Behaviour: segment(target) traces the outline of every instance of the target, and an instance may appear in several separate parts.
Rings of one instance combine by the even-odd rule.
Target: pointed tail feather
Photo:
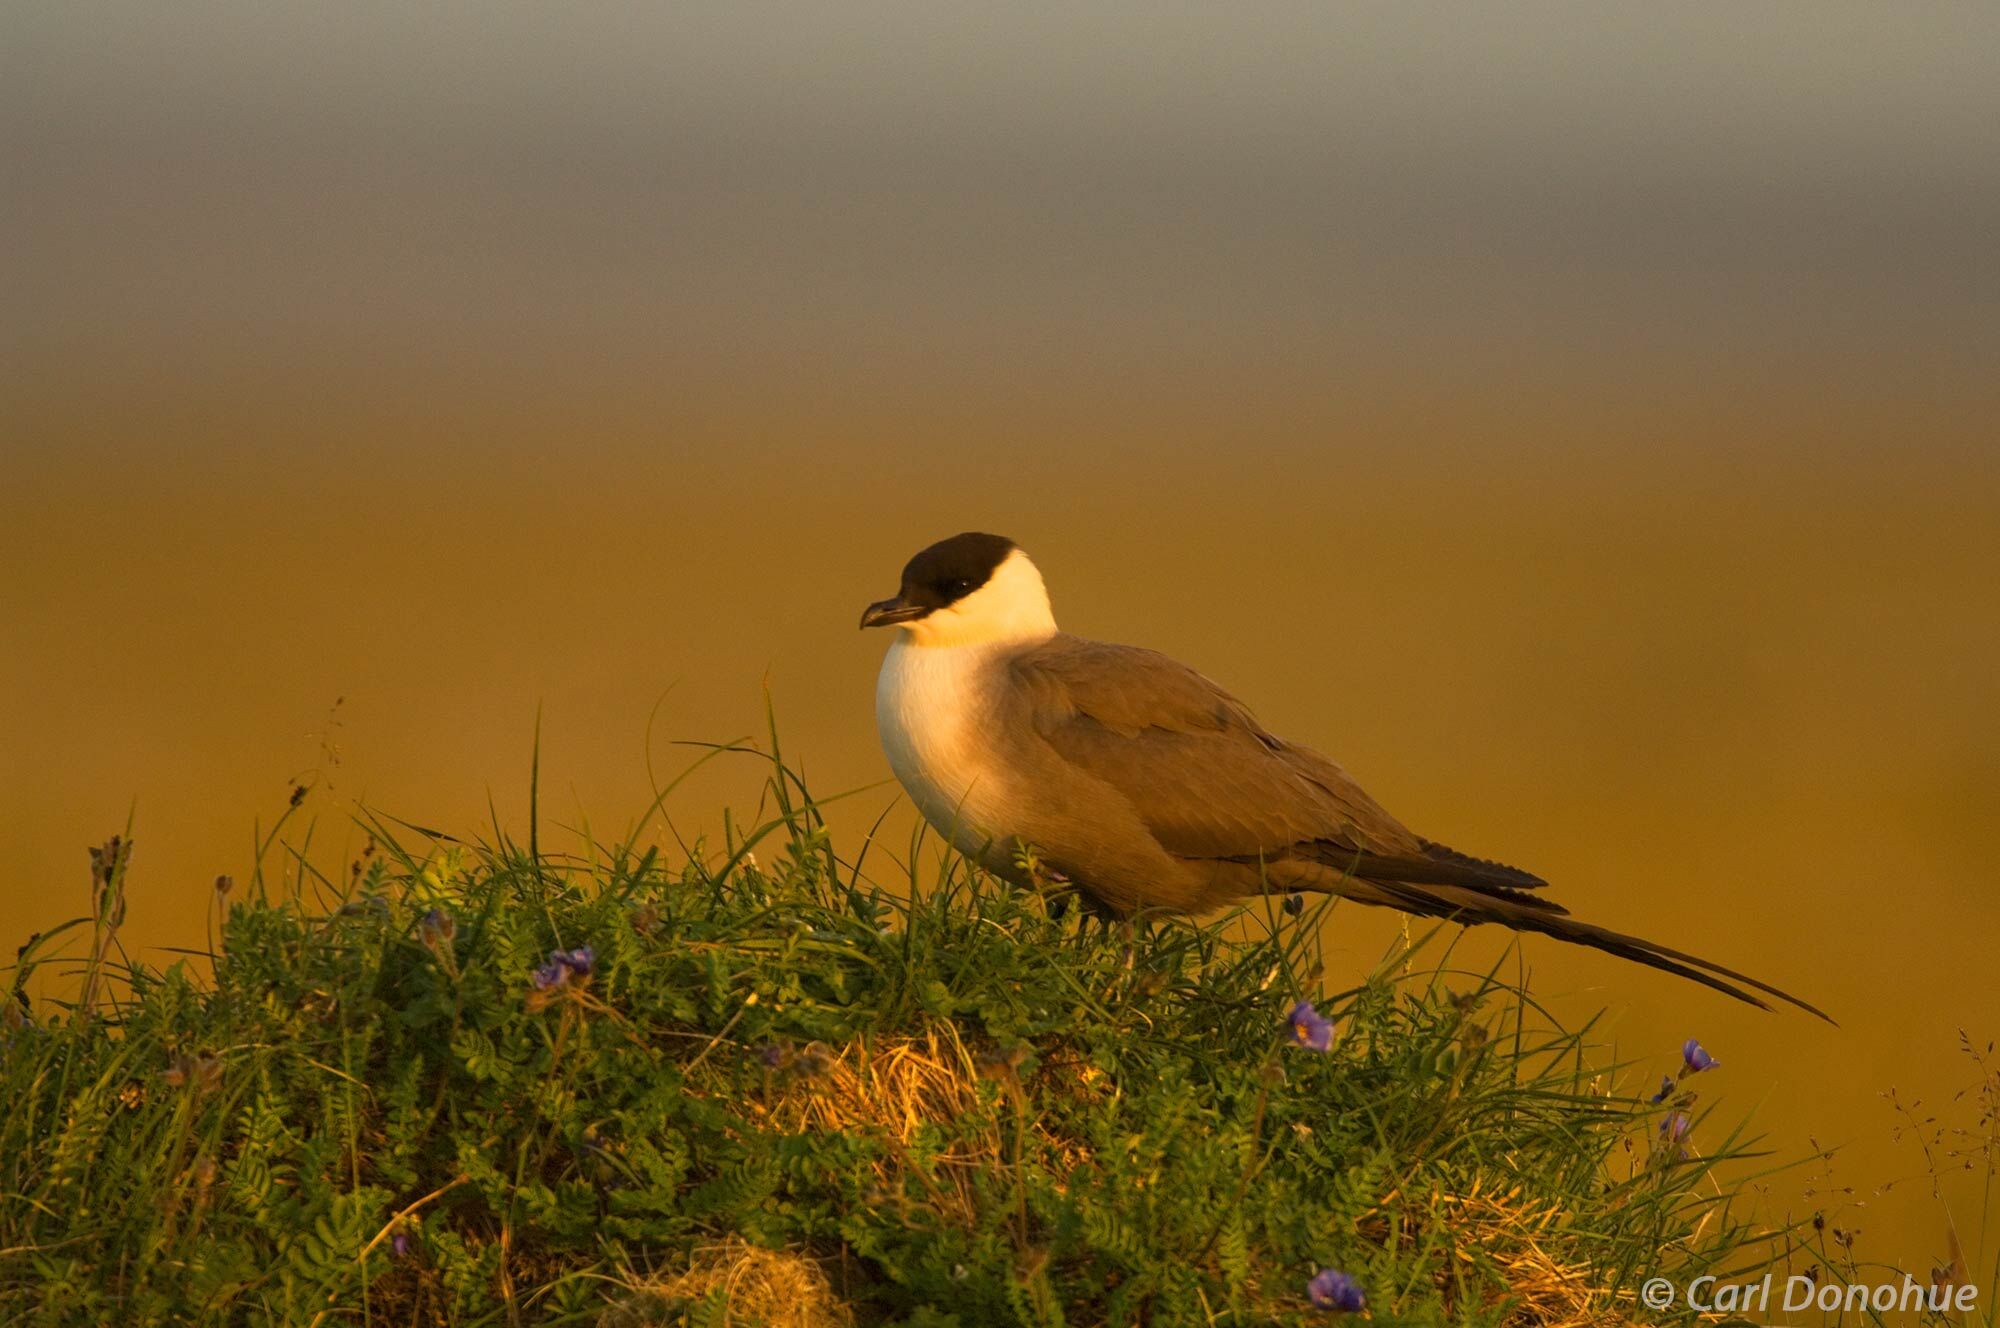
[[[1421,852],[1412,854],[1388,854],[1350,848],[1338,843],[1314,843],[1304,856],[1343,873],[1369,881],[1393,881],[1411,885],[1460,887],[1484,895],[1506,899],[1526,907],[1559,914],[1568,911],[1555,901],[1525,893],[1543,888],[1547,883],[1541,878],[1517,868],[1460,853],[1430,841],[1420,841]]]
[[[1833,1018],[1814,1005],[1779,988],[1709,960],[1548,910],[1533,898],[1511,897],[1487,889],[1347,878],[1333,891],[1366,903],[1382,904],[1415,914],[1440,918],[1468,925],[1496,923],[1514,930],[1538,932],[1572,944],[1587,946],[1694,981],[1768,1011],[1772,1006],[1752,992],[1761,992],[1834,1024]]]

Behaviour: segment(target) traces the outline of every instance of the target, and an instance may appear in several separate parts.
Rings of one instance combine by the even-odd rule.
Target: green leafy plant
[[[1586,1030],[1564,1030],[1495,974],[1419,969],[1398,952],[1358,987],[1323,992],[1315,942],[1323,915],[1260,907],[1218,923],[1102,921],[1063,897],[1008,889],[946,853],[885,883],[837,851],[804,784],[772,756],[769,818],[669,861],[632,838],[566,857],[507,840],[477,846],[370,817],[370,850],[318,899],[219,882],[220,941],[209,972],[116,961],[130,840],[99,853],[88,951],[70,1000],[30,1011],[24,992],[51,945],[23,947],[0,1046],[0,1319],[25,1324],[897,1323],[918,1326],[1265,1323],[1322,1321],[1327,1286],[1382,1323],[1600,1323],[1624,1317],[1643,1276],[1748,1272],[1766,1250],[1711,1166],[1742,1149],[1734,1134],[1698,1158],[1650,1102],[1617,1091]]]

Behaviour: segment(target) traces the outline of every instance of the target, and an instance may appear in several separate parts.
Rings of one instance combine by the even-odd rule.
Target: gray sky
[[[388,350],[432,366],[596,363],[635,376],[671,363],[827,353],[829,374],[930,356],[1047,367],[1078,351],[1206,365],[1253,360],[1489,360],[1503,373],[1514,354],[1856,361],[1902,356],[1973,378],[1997,366],[1995,242],[2000,232],[2000,8],[1990,5],[1512,6],[801,6],[15,5],[0,20],[0,163],[9,182],[6,339],[25,363],[175,364],[222,373],[234,357],[329,361]]]

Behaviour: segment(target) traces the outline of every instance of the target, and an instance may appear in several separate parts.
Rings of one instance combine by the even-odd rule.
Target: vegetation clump
[[[1584,1032],[1563,1030],[1493,975],[1415,972],[1402,954],[1354,989],[1321,991],[1316,921],[1273,908],[1221,923],[1107,923],[1052,896],[1009,889],[945,855],[927,879],[878,884],[836,853],[817,810],[788,771],[773,765],[777,812],[749,835],[668,858],[631,840],[561,856],[505,839],[478,847],[368,819],[370,849],[336,887],[291,853],[303,890],[218,885],[219,941],[208,969],[119,962],[127,845],[100,852],[87,956],[56,983],[72,996],[29,1010],[26,988],[52,937],[22,948],[0,1041],[0,1320],[23,1324],[402,1324],[1135,1325],[1376,1322],[1560,1325],[1621,1322],[1644,1276],[1741,1273],[1750,1232],[1658,1105],[1614,1091]]]

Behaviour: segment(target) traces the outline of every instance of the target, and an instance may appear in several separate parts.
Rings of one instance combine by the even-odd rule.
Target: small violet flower
[[[1667,1115],[1660,1127],[1660,1136],[1663,1143],[1680,1144],[1685,1140],[1692,1126],[1691,1118],[1685,1112],[1675,1111]]]
[[[410,1248],[410,1238],[406,1230],[398,1230],[391,1236],[391,1245],[394,1256],[399,1259],[407,1256]]]
[[[1689,1038],[1683,1046],[1683,1059],[1686,1073],[1699,1073],[1719,1066],[1720,1062],[1706,1051],[1695,1038]]]
[[[1358,1283],[1346,1273],[1329,1268],[1319,1270],[1307,1284],[1308,1297],[1315,1308],[1354,1312],[1366,1308],[1366,1298]]]
[[[1318,1013],[1311,1002],[1301,1000],[1294,1006],[1286,1018],[1297,1045],[1321,1052],[1328,1051],[1331,1046],[1334,1023]]]
[[[568,950],[552,950],[546,963],[531,970],[531,981],[536,990],[546,992],[565,985],[573,977],[584,978],[591,974],[594,963],[594,952],[588,945]]]
[[[1676,1080],[1670,1076],[1663,1075],[1659,1091],[1650,1097],[1649,1102],[1655,1105],[1663,1103],[1673,1092],[1676,1085]]]

